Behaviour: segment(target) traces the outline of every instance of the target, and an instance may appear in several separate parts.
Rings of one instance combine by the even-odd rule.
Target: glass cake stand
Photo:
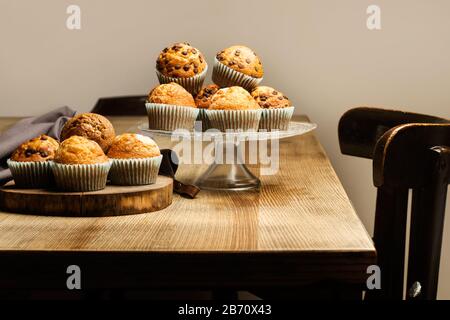
[[[195,180],[195,185],[202,189],[213,190],[243,190],[258,189],[261,184],[260,180],[248,169],[245,163],[245,150],[249,143],[261,141],[273,141],[277,142],[281,139],[305,134],[315,129],[317,125],[313,123],[291,121],[287,130],[262,131],[252,132],[241,131],[223,132],[216,130],[209,130],[205,132],[193,130],[191,131],[186,130],[166,131],[149,129],[147,123],[137,126],[142,134],[149,136],[155,139],[159,137],[171,138],[172,140],[188,142],[208,142],[213,144],[214,154],[208,167],[205,172]],[[226,158],[225,164],[224,157]]]

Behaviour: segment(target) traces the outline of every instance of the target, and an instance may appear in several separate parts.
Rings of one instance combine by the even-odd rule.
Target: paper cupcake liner
[[[166,76],[161,73],[157,70],[156,71],[157,76],[160,84],[165,84],[169,83],[174,82],[182,86],[189,92],[193,95],[196,95],[202,88],[204,81],[206,77],[208,66],[206,65],[205,69],[199,74],[192,77],[185,78],[179,77],[172,77]]]
[[[139,185],[146,185],[155,183],[158,175],[159,169],[162,159],[162,155],[150,158],[120,159],[112,159],[112,164],[109,176],[112,184],[119,185],[126,185],[130,186]]]
[[[262,108],[257,110],[206,110],[206,113],[209,120],[212,128],[216,128],[221,131],[225,131],[228,129],[250,131],[257,131],[262,111]]]
[[[199,111],[198,108],[191,107],[185,106],[179,106],[163,104],[151,103],[146,103],[147,112],[149,121],[149,129],[158,130],[173,131],[177,129],[186,129],[190,130],[194,128],[195,122]]]
[[[211,126],[210,121],[206,113],[206,109],[203,109],[199,108],[199,112],[198,114],[197,121],[201,121],[202,125],[202,130],[203,132],[211,128]]]
[[[259,129],[272,130],[287,130],[289,126],[289,123],[294,111],[294,107],[287,107],[283,108],[262,109],[261,118],[259,124]]]
[[[257,87],[259,83],[264,79],[262,78],[256,78],[237,71],[227,66],[220,62],[215,57],[212,78],[213,82],[222,88],[224,87],[239,86],[244,88],[249,91]]]
[[[82,192],[100,190],[105,188],[109,171],[112,163],[112,161],[107,161],[109,162],[94,164],[62,164],[53,162],[51,167],[54,175],[56,184],[59,189],[66,191],[75,191]]]
[[[24,188],[38,188],[47,187],[51,185],[53,181],[53,176],[51,168],[51,161],[40,161],[26,162],[14,161],[8,158],[7,163],[10,170],[14,180],[16,186]]]

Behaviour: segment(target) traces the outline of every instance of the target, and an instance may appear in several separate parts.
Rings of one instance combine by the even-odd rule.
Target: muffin
[[[212,77],[214,83],[215,83],[221,87],[240,86],[250,91],[258,85],[262,81],[264,72],[261,60],[255,52],[246,46],[235,45],[237,46],[232,46],[217,53],[215,59]]]
[[[294,108],[288,98],[281,92],[271,87],[265,86],[258,86],[250,93],[255,100],[263,109],[259,126],[259,129],[272,130],[288,130],[290,120],[294,111]]]
[[[152,90],[149,94],[146,105],[149,121],[149,129],[171,131],[178,129],[193,129],[198,114],[198,110],[192,95],[188,92],[180,85],[176,83],[160,84]]]
[[[108,119],[101,115],[93,113],[83,113],[76,115],[67,121],[62,130],[60,136],[62,142],[72,136],[81,136],[94,141],[98,143],[104,152],[106,153],[115,136],[114,127]]]
[[[156,71],[160,84],[175,82],[181,85],[192,94],[199,92],[206,76],[207,68],[207,63],[202,53],[197,49],[191,46],[187,43],[176,43],[171,46],[165,48],[159,55],[156,62]]]
[[[211,101],[211,97],[221,88],[215,84],[210,84],[202,89],[196,96],[195,98],[195,102],[196,106],[200,109],[208,109],[210,105]]]
[[[210,106],[206,113],[212,127],[216,128],[222,131],[229,129],[239,130],[237,129],[248,130],[258,130],[258,126],[262,110],[258,104],[248,92],[241,87],[235,86],[234,87],[224,88],[219,90],[212,96]]]
[[[55,153],[59,146],[59,143],[54,139],[46,135],[41,135],[21,144],[13,153],[7,163],[13,176],[16,186],[21,187],[33,188],[46,187],[50,186],[53,180],[50,162],[54,159]]]
[[[256,110],[261,109],[259,105],[247,91],[241,87],[237,86],[232,86],[234,87],[224,88],[219,90],[213,95],[211,99],[211,103],[209,109],[212,110]]]
[[[81,136],[71,136],[62,142],[59,148],[56,152],[52,166],[52,170],[55,177],[56,184],[59,189],[66,191],[92,191],[104,189],[106,185],[108,173],[111,166],[111,162],[98,143]]]
[[[110,172],[111,183],[119,185],[145,185],[155,183],[157,178],[162,158],[159,148],[155,142],[150,138],[139,134],[130,133],[126,133],[117,136],[114,140],[108,153],[108,157],[112,159],[112,164]]]
[[[198,108],[199,108],[199,112],[197,120],[202,122],[202,130],[205,131],[210,128],[210,124],[208,119],[206,115],[206,111],[205,110],[209,108],[211,101],[211,97],[219,90],[219,86],[218,86],[214,84],[210,84],[202,89],[197,95],[195,98],[195,102]]]

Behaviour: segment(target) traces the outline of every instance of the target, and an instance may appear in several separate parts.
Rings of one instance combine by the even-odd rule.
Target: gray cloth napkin
[[[1,134],[0,135],[0,186],[12,179],[10,171],[7,167],[6,161],[14,150],[21,144],[26,141],[42,134],[46,134],[54,138],[59,139],[59,135],[62,128],[65,123],[69,118],[74,116],[76,112],[68,107],[62,107],[37,117],[27,118],[19,121],[9,129]]]

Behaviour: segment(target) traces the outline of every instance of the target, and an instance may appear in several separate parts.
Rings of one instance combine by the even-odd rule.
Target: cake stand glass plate
[[[310,132],[318,126],[313,123],[291,121],[287,130],[259,131],[235,131],[223,132],[213,129],[203,132],[199,130],[181,130],[171,131],[155,130],[149,129],[147,122],[138,126],[141,133],[156,139],[160,137],[170,138],[178,142],[181,140],[195,142],[212,142],[214,147],[214,156],[206,171],[195,180],[195,184],[202,189],[213,190],[241,190],[258,189],[261,184],[260,180],[249,170],[245,164],[245,150],[249,150],[248,145],[253,142],[264,141],[277,141],[285,138],[302,135]],[[226,150],[226,160],[224,164],[224,150]]]
[[[148,129],[148,123],[144,123],[138,126],[139,130],[146,135],[151,136],[177,137],[205,141],[211,141],[211,138],[222,136],[222,138],[227,137],[230,139],[235,138],[238,140],[262,140],[281,139],[305,134],[313,130],[318,126],[315,123],[291,121],[287,130],[259,131],[238,131],[222,132],[215,129],[211,129],[205,132],[194,130],[183,130],[169,131]]]

